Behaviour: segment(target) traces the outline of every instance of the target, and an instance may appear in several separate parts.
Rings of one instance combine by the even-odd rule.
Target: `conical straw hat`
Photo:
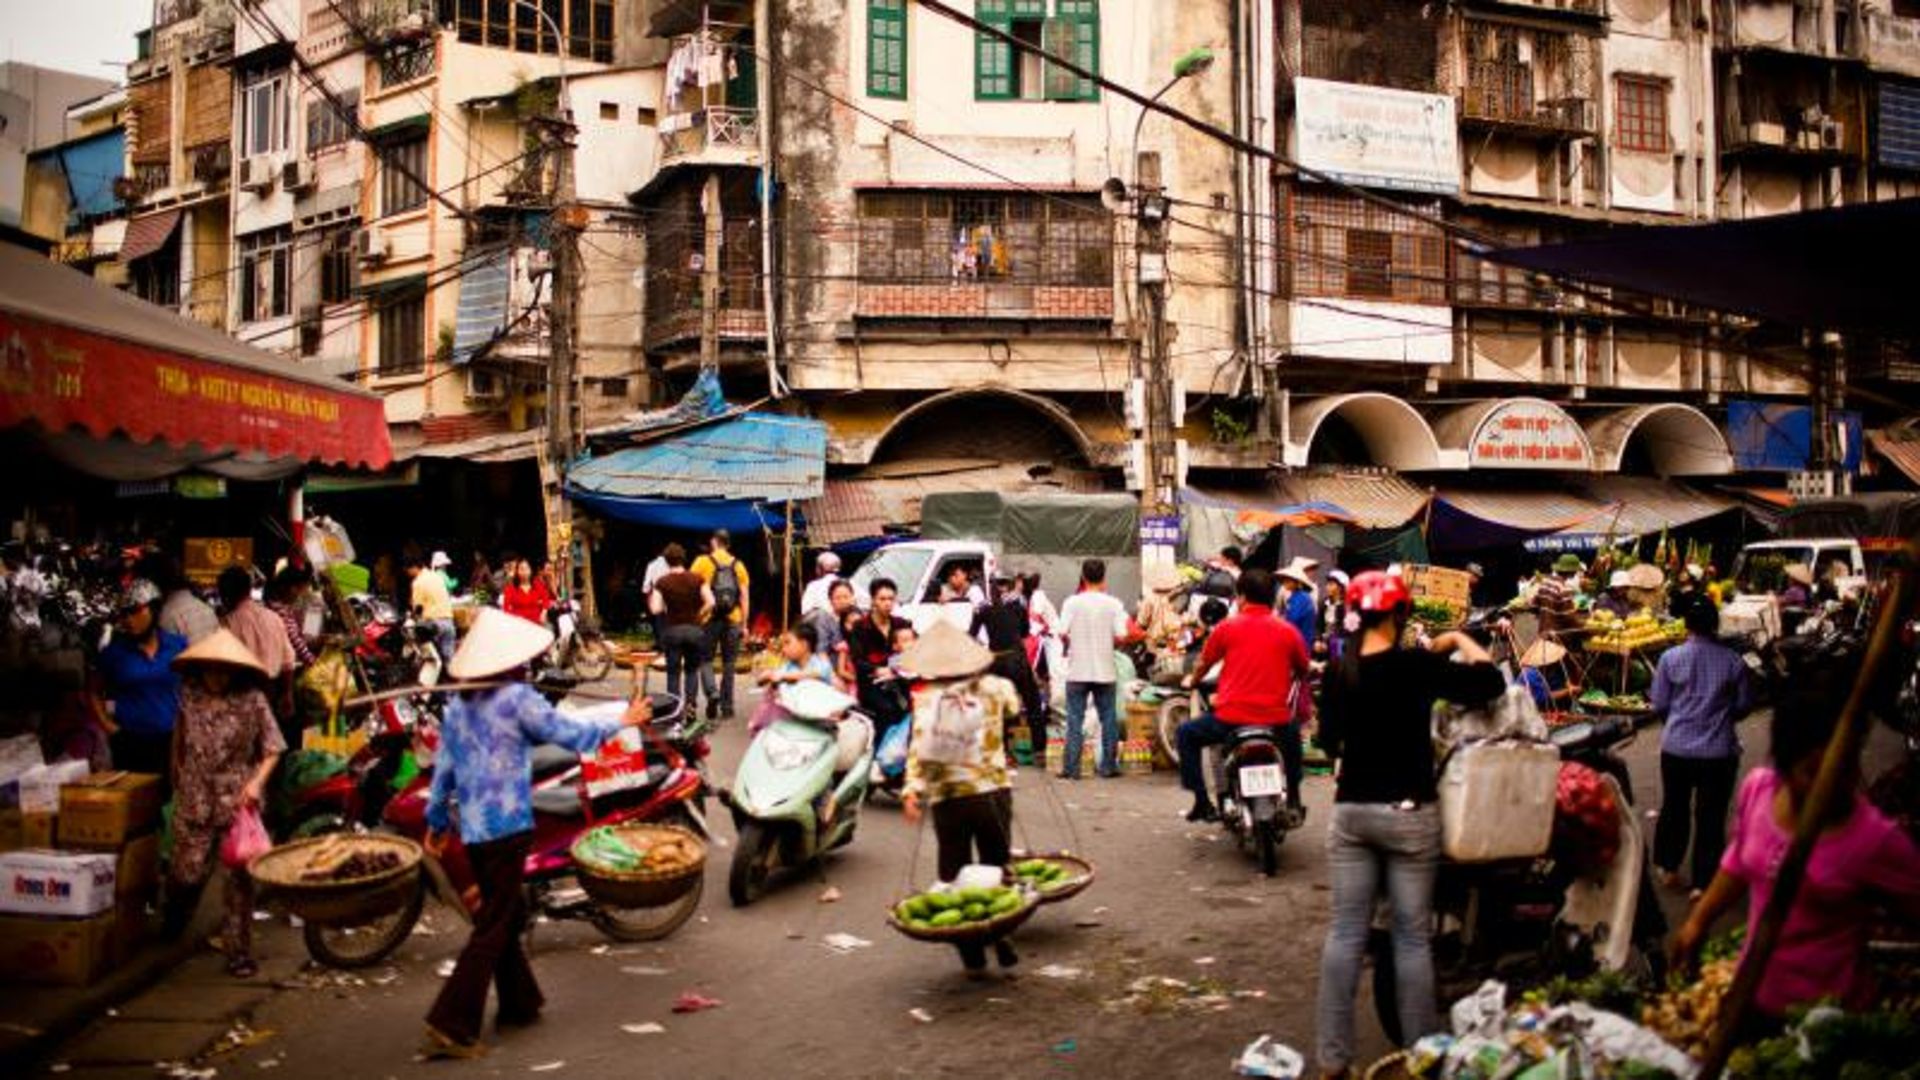
[[[981,673],[991,666],[994,656],[986,647],[948,622],[938,621],[901,657],[900,667],[922,679],[941,679],[964,678]]]
[[[235,635],[229,630],[222,628],[205,637],[179,654],[171,663],[176,667],[198,663],[227,665],[249,670],[263,677],[268,674],[263,662]]]
[[[552,645],[555,636],[546,627],[495,608],[483,608],[478,613],[464,640],[460,642],[448,667],[450,674],[457,679],[466,680],[481,679],[520,667],[544,652]]]
[[[1523,667],[1541,668],[1559,663],[1566,657],[1567,651],[1565,647],[1556,642],[1544,638],[1536,640],[1522,655],[1521,662]]]

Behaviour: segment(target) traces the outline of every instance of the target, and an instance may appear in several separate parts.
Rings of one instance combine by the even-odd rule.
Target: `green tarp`
[[[1070,594],[1077,584],[1080,564],[1085,558],[1098,557],[1107,561],[1109,590],[1128,599],[1140,594],[1138,498],[1123,494],[1014,494],[962,492],[928,494],[922,504],[921,535],[927,540],[973,540],[992,544],[1004,564],[1022,572],[1040,572],[1044,587],[1057,598]]]

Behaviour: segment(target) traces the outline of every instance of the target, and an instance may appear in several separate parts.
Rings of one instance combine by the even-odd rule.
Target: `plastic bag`
[[[891,726],[881,738],[876,755],[876,762],[883,771],[889,772],[904,768],[907,759],[911,729],[911,718],[905,718]]]
[[[223,864],[233,870],[244,869],[254,858],[271,850],[271,842],[256,808],[244,807],[236,813],[223,838],[220,849],[220,857]]]
[[[1465,708],[1448,705],[1435,705],[1433,719],[1433,738],[1441,757],[1463,742],[1512,738],[1545,741],[1550,730],[1526,686],[1516,684],[1508,687],[1505,693],[1479,708]]]
[[[1266,1035],[1262,1035],[1247,1046],[1233,1063],[1236,1073],[1243,1076],[1295,1080],[1302,1075],[1306,1063],[1300,1053]]]

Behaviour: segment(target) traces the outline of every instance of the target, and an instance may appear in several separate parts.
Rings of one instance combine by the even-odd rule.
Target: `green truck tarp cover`
[[[1129,602],[1140,594],[1138,498],[1124,494],[1001,494],[988,491],[928,494],[922,504],[921,536],[928,540],[969,540],[992,544],[1004,564],[1020,572],[1037,572],[1057,603],[1077,586],[1081,561],[1095,556],[1108,561],[1108,590]]]

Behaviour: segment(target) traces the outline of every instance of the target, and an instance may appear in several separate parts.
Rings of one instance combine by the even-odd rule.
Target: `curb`
[[[109,1010],[149,989],[198,952],[193,934],[174,941],[152,943],[94,984],[80,988],[43,988],[13,987],[11,992],[66,996],[70,997],[30,1029],[20,1024],[0,1037],[0,1075],[24,1076],[34,1074],[47,1055],[103,1017]]]

